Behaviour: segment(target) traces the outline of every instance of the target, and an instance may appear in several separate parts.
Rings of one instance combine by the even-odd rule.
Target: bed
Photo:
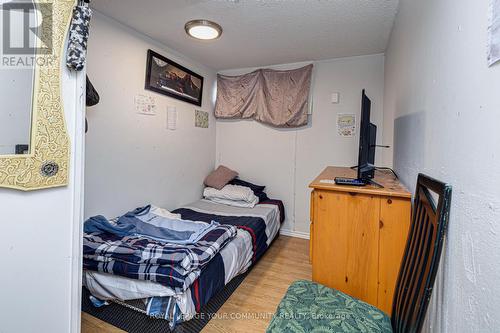
[[[199,277],[184,291],[180,293],[159,283],[145,280],[139,280],[88,269],[84,270],[83,281],[84,285],[97,300],[104,301],[124,302],[134,300],[141,300],[144,304],[147,315],[157,318],[168,320],[171,328],[182,322],[191,320],[200,310],[204,306],[234,278],[243,274],[262,257],[278,234],[280,226],[284,219],[284,208],[282,202],[278,200],[269,200],[261,202],[253,208],[243,208],[220,204],[203,199],[171,212],[181,214],[183,220],[202,221],[207,222],[216,221],[221,224],[235,226],[237,230],[236,236],[221,249],[201,270]]]

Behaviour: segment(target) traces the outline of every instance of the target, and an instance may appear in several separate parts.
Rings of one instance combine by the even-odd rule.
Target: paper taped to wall
[[[491,66],[500,60],[500,0],[490,0],[490,21],[488,31],[488,62],[489,66]]]
[[[140,114],[151,115],[156,115],[156,101],[154,97],[152,96],[140,95],[136,95],[134,99],[136,112]]]
[[[167,129],[171,130],[175,130],[177,127],[177,112],[175,107],[173,107],[169,106],[168,108],[167,106]]]
[[[353,114],[338,114],[337,117],[337,124],[338,134],[343,137],[351,137],[355,136],[356,122],[356,116]]]

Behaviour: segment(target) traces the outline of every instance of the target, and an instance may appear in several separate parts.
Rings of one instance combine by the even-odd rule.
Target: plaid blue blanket
[[[192,276],[186,277],[187,285],[191,284],[185,292],[171,296],[157,296],[153,293],[146,300],[147,314],[156,318],[163,318],[169,320],[172,329],[178,323],[190,319],[217,293],[234,277],[244,272],[263,255],[279,231],[280,224],[283,220],[283,205],[281,201],[271,200],[261,203],[254,208],[240,208],[217,204],[206,200],[201,200],[173,212],[181,214],[183,219],[188,220],[209,222],[214,220],[225,225],[231,225],[239,229],[237,236],[205,265],[200,269],[201,273],[194,271]],[[92,278],[89,273],[85,274],[88,287],[95,296],[106,300],[115,299],[123,300],[136,299],[133,284],[129,285],[132,292],[123,293],[121,287],[109,285],[109,281],[101,283],[91,283],[100,280],[98,274],[92,274]]]
[[[96,271],[113,274],[135,279],[153,281],[172,288],[177,292],[184,292],[200,275],[201,268],[209,262],[224,246],[228,242],[236,236],[236,227],[227,225],[219,225],[205,235],[195,244],[184,245],[165,243],[147,238],[136,236],[127,236],[122,238],[113,234],[102,232],[97,232],[89,234],[84,234],[83,243],[84,268]]]

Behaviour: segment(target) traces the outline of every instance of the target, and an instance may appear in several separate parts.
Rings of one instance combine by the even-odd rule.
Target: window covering
[[[308,106],[313,64],[301,68],[290,70],[259,69],[250,73],[237,76],[217,75],[217,95],[215,111],[215,117],[225,119],[246,119],[251,118],[266,124],[277,127],[300,127],[308,124]]]

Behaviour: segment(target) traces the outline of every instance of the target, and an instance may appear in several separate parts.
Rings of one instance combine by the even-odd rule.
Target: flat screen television
[[[362,92],[361,112],[360,131],[359,150],[357,172],[357,178],[366,182],[368,182],[374,177],[375,167],[375,156],[376,140],[377,126],[370,122],[371,100],[366,96],[365,89]]]

